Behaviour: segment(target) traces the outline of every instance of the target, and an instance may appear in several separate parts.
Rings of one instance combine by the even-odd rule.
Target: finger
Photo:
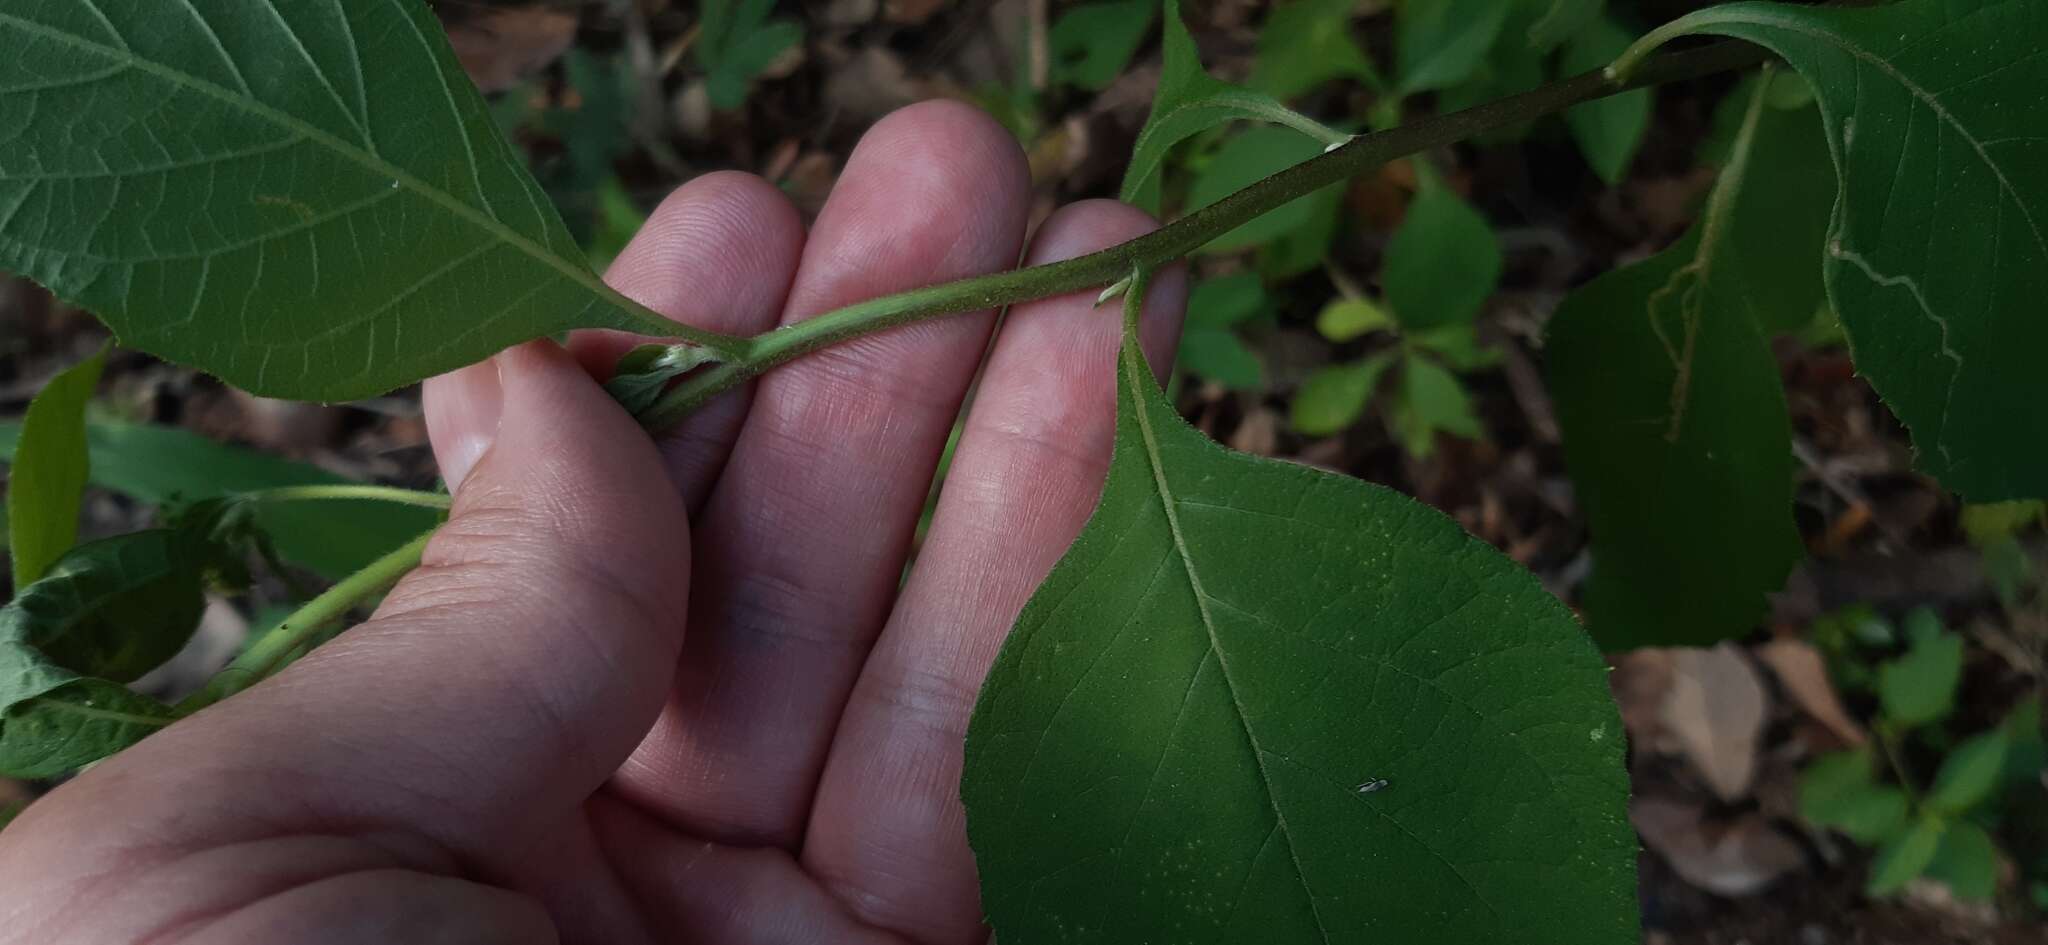
[[[623,294],[681,323],[723,333],[754,334],[772,327],[781,310],[805,236],[793,206],[778,190],[756,176],[735,172],[718,172],[694,178],[667,197],[610,267],[606,281]],[[687,510],[698,508],[717,476],[753,394],[750,384],[711,401],[657,440]],[[490,373],[457,372],[427,381],[426,418],[441,461],[442,476],[453,488],[489,441],[498,417],[477,407],[493,405]],[[594,330],[574,333],[568,348],[595,378],[608,378],[619,357],[647,339],[621,332]]]
[[[140,779],[165,808],[154,813],[126,807],[167,848],[185,839],[210,846],[294,832],[358,831],[423,838],[431,850],[452,852],[462,869],[484,870],[559,826],[629,753],[658,711],[671,678],[687,604],[688,544],[681,505],[649,440],[565,352],[540,341],[511,350],[464,375],[479,415],[498,415],[496,438],[459,485],[450,519],[427,547],[422,565],[396,588],[372,620],[352,629],[274,679],[154,736],[81,779],[104,785]]]
[[[781,312],[805,238],[803,225],[791,203],[777,188],[752,174],[719,171],[690,180],[662,202],[608,270],[606,281],[625,295],[678,322],[720,333],[750,335],[773,328]],[[656,439],[688,510],[698,509],[718,476],[752,397],[752,385],[745,385],[709,402]],[[621,355],[647,339],[614,331],[587,331],[574,334],[568,347],[595,377],[608,378]]]
[[[1024,604],[1083,526],[1099,495],[1109,462],[1115,422],[1115,359],[1122,323],[1115,306],[1096,307],[1092,291],[1020,306],[1005,322],[995,343],[925,542],[895,610],[850,698],[816,799],[803,853],[803,864],[867,922],[927,943],[980,942],[986,936],[959,795],[964,735],[977,692],[998,648]],[[1103,200],[1065,208],[1048,221],[1033,246],[1033,263],[1070,258],[1141,235],[1155,227],[1142,212]],[[1152,364],[1170,364],[1185,295],[1184,280],[1177,268],[1154,279],[1140,328]]]
[[[699,597],[675,695],[648,742],[620,774],[621,792],[709,840],[794,846],[835,718],[893,595],[931,473],[987,339],[991,317],[984,313],[906,326],[814,354],[765,376],[733,454],[696,528]],[[1009,267],[1016,261],[1027,214],[1028,170],[1015,140],[993,120],[966,105],[934,102],[901,110],[874,126],[855,149],[806,246],[785,321],[794,321],[879,295]]]

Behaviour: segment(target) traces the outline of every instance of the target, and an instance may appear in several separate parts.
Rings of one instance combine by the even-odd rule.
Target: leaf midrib
[[[491,236],[515,248],[603,298],[656,334],[674,334],[680,326],[647,310],[610,288],[590,271],[562,257],[439,188],[433,187],[403,168],[292,115],[175,68],[139,56],[134,53],[0,12],[0,24],[106,58],[207,96],[246,113],[252,114],[324,147],[363,168],[390,179],[438,205]],[[456,128],[467,146],[467,130]]]
[[[1174,554],[1180,559],[1205,630],[1210,651],[1217,661],[1236,718],[1251,748],[1263,792],[1311,910],[1311,915],[1325,944],[1331,939],[1275,792],[1265,760],[1265,752],[1251,726],[1248,715],[1219,638],[1208,595],[1202,585],[1179,520],[1174,494],[1165,474],[1165,469],[1147,402],[1150,373],[1134,335],[1124,341],[1119,374],[1129,386],[1133,404],[1133,414],[1138,426],[1148,465],[1174,545]],[[1141,283],[1128,290],[1143,296]]]

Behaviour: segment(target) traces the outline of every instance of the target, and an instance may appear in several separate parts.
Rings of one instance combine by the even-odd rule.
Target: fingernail
[[[496,439],[503,410],[504,396],[496,358],[427,380],[423,394],[425,417],[431,442],[444,479],[451,493],[456,491],[472,469]]]

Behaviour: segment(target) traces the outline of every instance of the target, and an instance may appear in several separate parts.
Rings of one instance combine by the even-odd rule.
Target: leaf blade
[[[1585,597],[1595,636],[1610,650],[1650,644],[1703,645],[1748,631],[1765,606],[1764,595],[1780,587],[1802,551],[1792,519],[1791,425],[1777,366],[1762,329],[1786,296],[1745,282],[1729,234],[1748,209],[1741,199],[1749,166],[1770,164],[1777,151],[1760,89],[1752,95],[1738,146],[1699,224],[1677,245],[1643,263],[1603,275],[1568,297],[1548,328],[1547,373],[1565,443],[1566,461],[1593,535],[1595,566]]]
[[[1567,613],[1523,572],[1434,512],[1389,491],[1302,467],[1228,453],[1180,421],[1129,343],[1120,359],[1117,449],[1103,499],[1088,527],[1026,608],[984,687],[969,733],[964,792],[989,915],[1004,940],[1182,940],[1257,941],[1442,940],[1621,943],[1635,939],[1632,833],[1627,828],[1618,718],[1602,687],[1603,667]],[[1520,691],[1532,673],[1549,678],[1541,693]],[[1487,757],[1494,765],[1434,764],[1450,758]]]
[[[0,11],[0,49],[44,81],[27,85],[0,71],[0,112],[20,128],[0,155],[0,263],[99,314],[125,343],[200,368],[257,393],[330,401],[374,394],[476,360],[512,343],[573,327],[598,326],[667,334],[677,329],[607,287],[587,268],[558,217],[495,127],[425,6],[398,0],[292,5],[193,0],[184,16],[140,16],[144,9],[103,15],[85,0]],[[66,115],[104,118],[80,135]],[[445,316],[479,307],[487,313],[472,320]]]
[[[107,349],[103,348],[88,359],[61,372],[34,397],[21,423],[20,454],[25,457],[13,465],[8,478],[7,537],[14,588],[24,589],[42,577],[76,542],[80,507],[89,471],[89,459],[85,439],[85,412],[106,362]]]
[[[1815,88],[1841,182],[1836,208],[1823,254],[1828,291],[1854,344],[1859,369],[1912,432],[1920,468],[1976,501],[2028,498],[2048,492],[2048,402],[2015,387],[2015,379],[2031,377],[2032,352],[2048,349],[2048,326],[2030,308],[2048,289],[2048,140],[2038,135],[2039,109],[2009,107],[2048,83],[2048,62],[2035,54],[2048,29],[2048,8],[2028,0],[1909,1],[1865,9],[1813,8],[1744,1],[1703,10],[1654,32],[1641,47],[1684,33],[1709,32],[1758,42],[1786,58]],[[1932,177],[1932,186],[1899,186]],[[1943,52],[1967,47],[1968,57]]]
[[[1255,120],[1285,125],[1330,145],[1345,139],[1265,94],[1240,88],[1216,79],[1203,69],[1192,37],[1180,16],[1178,0],[1165,0],[1162,44],[1164,64],[1159,86],[1146,121],[1132,147],[1132,155],[1118,198],[1155,214],[1160,210],[1160,176],[1167,156],[1175,145],[1202,131],[1235,120]]]

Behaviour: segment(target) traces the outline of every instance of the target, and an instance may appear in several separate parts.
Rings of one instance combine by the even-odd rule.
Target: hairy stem
[[[280,487],[258,490],[242,494],[241,498],[256,502],[275,502],[337,500],[372,500],[435,509],[445,511],[450,507],[451,497],[444,494],[373,485],[337,484]]]
[[[1662,55],[1641,63],[1620,80],[1598,70],[1491,103],[1365,135],[1251,185],[1148,235],[1076,259],[951,282],[866,301],[752,337],[742,356],[699,372],[667,392],[639,418],[652,430],[668,429],[710,398],[766,370],[832,344],[917,321],[1004,306],[1105,285],[1138,270],[1152,270],[1189,253],[1239,225],[1302,196],[1404,156],[1451,143],[1631,89],[1742,68],[1764,61],[1768,54],[1746,43],[1727,41],[1693,51]]]
[[[431,530],[339,582],[298,609],[253,643],[227,667],[213,677],[204,689],[179,707],[192,712],[246,689],[278,671],[296,653],[307,647],[321,630],[394,583],[419,565],[425,546],[433,534]]]

